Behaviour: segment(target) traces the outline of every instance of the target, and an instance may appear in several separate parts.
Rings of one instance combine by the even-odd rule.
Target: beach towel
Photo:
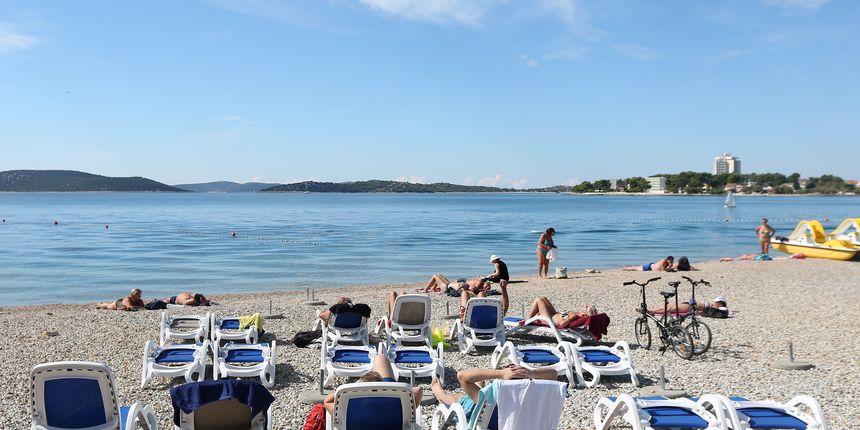
[[[325,430],[326,426],[326,412],[324,407],[321,403],[313,406],[307,418],[302,430]]]
[[[267,410],[275,400],[271,393],[258,382],[243,380],[217,380],[215,381],[192,382],[172,388],[170,393],[174,410],[173,421],[176,426],[180,426],[180,411],[190,414],[208,403],[231,398],[237,400],[251,409],[251,418],[259,413]]]
[[[556,430],[565,398],[565,386],[556,381],[536,380],[519,380],[501,381],[498,385],[496,392],[498,411],[498,430],[516,430],[520,429],[541,430]]]
[[[255,313],[251,315],[244,315],[239,317],[239,321],[240,329],[243,330],[248,328],[252,326],[256,326],[258,332],[263,334],[263,319],[259,313]]]

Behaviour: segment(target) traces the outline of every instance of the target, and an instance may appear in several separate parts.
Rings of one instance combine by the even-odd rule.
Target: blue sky
[[[860,2],[845,0],[636,1],[632,0],[328,0],[298,1],[251,0],[57,1],[0,1],[0,170],[27,168],[64,168],[117,176],[140,175],[171,183],[219,180],[287,182],[310,179],[335,181],[379,178],[527,187],[685,170],[709,170],[712,158],[725,151],[741,156],[745,171],[799,172],[806,176],[831,172],[856,180],[860,119]]]

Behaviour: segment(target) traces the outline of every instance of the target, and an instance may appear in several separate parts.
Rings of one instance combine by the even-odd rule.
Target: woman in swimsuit
[[[539,297],[534,301],[526,319],[539,315],[549,318],[558,327],[564,327],[573,320],[586,316],[596,315],[597,311],[593,306],[589,305],[585,307],[584,312],[580,313],[574,312],[560,312],[555,309],[553,304],[545,297]]]
[[[141,297],[143,292],[139,289],[135,288],[131,292],[129,296],[117,300],[113,302],[98,303],[97,309],[106,310],[137,310],[144,307],[144,303]]]
[[[537,246],[538,272],[538,276],[541,277],[547,276],[548,273],[549,263],[547,256],[550,249],[556,248],[553,239],[555,232],[554,228],[548,228],[540,237]]]
[[[697,302],[695,306],[697,313],[705,312],[706,309],[710,308],[727,311],[727,301],[723,296],[718,296],[708,303],[703,303]],[[692,308],[688,301],[678,304],[677,311],[681,313],[686,313],[690,312]],[[666,310],[667,313],[671,314],[676,312],[676,308],[674,303],[669,303]],[[655,314],[662,314],[664,310],[661,308],[650,309],[648,313]]]
[[[627,266],[622,270],[629,271],[663,271],[670,272],[675,271],[673,263],[674,263],[674,256],[667,256],[667,257],[658,261],[654,263],[647,263],[640,266],[637,265],[633,266]]]

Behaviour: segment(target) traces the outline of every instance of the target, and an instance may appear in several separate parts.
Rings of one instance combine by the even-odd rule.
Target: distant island
[[[143,177],[109,177],[77,171],[65,170],[11,170],[0,172],[0,192],[86,192],[105,191],[128,192],[186,192],[184,190]]]
[[[267,183],[255,182],[239,183],[228,181],[219,181],[215,182],[198,183],[182,184],[173,185],[174,187],[194,192],[211,193],[234,193],[257,192],[267,188],[280,186],[283,184],[277,183]]]
[[[474,186],[445,183],[436,183],[426,184],[381,180],[369,180],[365,181],[345,182],[338,183],[309,181],[280,185],[261,190],[265,192],[315,192],[322,193],[326,192],[345,193],[440,193],[453,192],[466,193],[519,192],[524,190],[483,186]]]

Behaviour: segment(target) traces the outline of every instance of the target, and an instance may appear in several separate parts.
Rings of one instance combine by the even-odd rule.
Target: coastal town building
[[[713,165],[713,174],[717,175],[720,174],[730,174],[734,173],[739,174],[741,173],[741,162],[739,158],[733,156],[729,153],[723,153],[722,155],[714,158]]]
[[[654,177],[648,177],[647,180],[650,184],[649,193],[667,193],[667,178],[662,176],[656,176]]]

